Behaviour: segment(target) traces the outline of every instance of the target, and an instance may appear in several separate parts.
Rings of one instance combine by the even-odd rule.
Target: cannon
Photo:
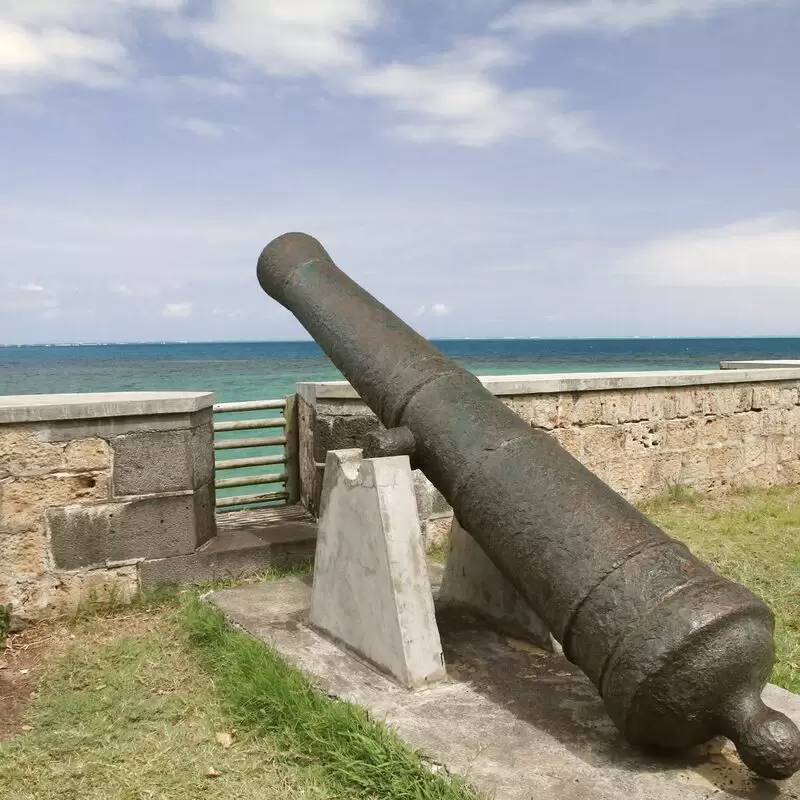
[[[450,504],[458,521],[544,621],[570,661],[576,664],[597,688],[610,717],[627,740],[636,745],[673,750],[689,748],[722,734],[733,740],[744,763],[761,776],[786,779],[800,769],[800,732],[788,717],[766,706],[760,698],[774,663],[773,616],[767,604],[744,587],[721,576],[649,520],[545,433],[534,429],[485,388],[475,376],[458,366],[337,268],[321,244],[308,234],[288,233],[272,241],[258,258],[257,275],[262,288],[297,317],[388,430],[370,444],[385,453],[407,453]]]

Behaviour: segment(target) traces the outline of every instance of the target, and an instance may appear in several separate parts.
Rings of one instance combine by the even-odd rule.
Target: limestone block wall
[[[706,493],[730,486],[768,486],[800,482],[800,368],[786,368],[699,371],[517,376],[496,376],[481,379],[486,387],[532,426],[554,436],[562,446],[629,500],[638,501],[657,495],[671,485],[683,485]],[[300,426],[302,501],[315,513],[326,450],[357,446],[364,432],[380,424],[346,382],[298,384],[298,394],[302,409]],[[425,534],[434,541],[447,533],[452,511],[423,475],[416,473],[418,504]]]
[[[193,393],[124,393],[100,395],[53,395],[0,397],[0,606],[10,607],[12,623],[15,627],[75,607],[88,599],[99,601],[130,597],[139,587],[139,568],[147,561],[192,553],[215,533],[213,433],[211,415],[213,395]]]

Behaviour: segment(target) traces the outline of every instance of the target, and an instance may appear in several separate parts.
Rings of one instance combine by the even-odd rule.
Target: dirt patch
[[[4,649],[0,650],[0,740],[6,739],[24,730],[24,719],[26,710],[36,695],[37,680],[43,665],[53,651],[60,648],[55,632],[52,628],[35,627],[21,633],[10,635],[6,642]]]
[[[4,648],[0,647],[0,742],[25,731],[25,714],[35,698],[42,679],[46,689],[46,671],[49,665],[72,645],[100,646],[121,636],[153,633],[155,630],[166,631],[168,622],[153,609],[142,609],[123,614],[79,620],[43,623],[8,637]],[[177,635],[170,627],[170,633]]]

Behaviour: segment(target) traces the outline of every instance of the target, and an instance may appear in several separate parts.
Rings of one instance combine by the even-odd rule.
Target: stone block
[[[12,602],[12,628],[19,629],[59,613],[73,611],[88,603],[105,604],[112,602],[129,602],[139,590],[138,572],[135,565],[105,569],[90,570],[71,573],[52,573],[41,576],[35,581],[21,582],[12,587],[10,594]]]
[[[0,430],[0,468],[10,475],[19,477],[44,475],[61,471],[63,466],[64,450],[63,446],[42,441],[39,437],[39,432],[36,425],[1,425]]]
[[[28,529],[14,532],[0,532],[0,583],[22,580],[42,574],[47,570],[49,552],[45,534],[41,527],[34,526]]]
[[[696,487],[701,487],[705,481],[709,480],[710,474],[707,451],[703,450],[693,450],[682,453],[681,464],[680,483],[686,485]]]
[[[314,553],[316,541],[316,529],[313,524],[297,522],[261,529],[258,534],[245,530],[224,533],[196,552],[187,555],[144,561],[139,566],[141,588],[153,588],[168,585],[182,585],[204,583],[220,580],[239,580],[256,575],[271,567],[289,567],[310,561]]]
[[[783,409],[790,409],[797,405],[800,400],[798,393],[798,388],[795,386],[786,386],[781,388],[779,402],[779,407]]]
[[[552,430],[558,426],[560,421],[559,396],[548,394],[546,395],[533,395],[529,397],[517,397],[503,398],[504,402],[516,413],[533,427],[545,430]]]
[[[761,434],[767,436],[773,436],[777,435],[781,436],[794,435],[795,431],[795,416],[794,409],[791,410],[776,408],[764,409],[760,414]]]
[[[734,413],[738,410],[737,405],[736,387],[732,386],[713,386],[703,389],[697,389],[698,400],[701,405],[701,413],[706,416],[726,416]]]
[[[191,430],[135,433],[117,437],[111,440],[114,457],[113,478],[114,497],[155,494],[193,490],[210,479],[208,465],[209,459],[213,459],[213,448],[210,437]]]
[[[662,448],[665,441],[665,423],[658,420],[626,424],[622,428],[625,432],[625,450],[633,455],[643,455],[654,449]]]
[[[577,458],[582,457],[582,432],[580,428],[558,428],[551,433],[559,444],[572,455]]]
[[[587,461],[615,459],[624,455],[626,435],[622,427],[598,425],[584,428],[581,432],[582,438],[583,455]]]
[[[102,501],[108,499],[108,477],[103,473],[81,475],[59,474],[42,477],[31,477],[8,480],[4,483],[0,503],[0,530],[10,524],[26,526],[41,520],[47,508],[72,504]]]
[[[64,450],[64,469],[68,472],[87,472],[109,470],[111,465],[111,458],[108,444],[105,440],[97,438],[69,441]]]
[[[766,464],[766,437],[762,436],[754,436],[750,435],[741,440],[741,444],[743,452],[743,469],[751,469]]]
[[[601,421],[603,424],[614,425],[619,423],[632,421],[632,399],[636,393],[619,391],[609,391],[603,393],[602,412],[602,417]]]
[[[204,486],[214,480],[215,474],[214,464],[215,460],[213,425],[210,423],[194,428],[192,442],[193,466],[193,488]]]
[[[665,394],[663,401],[663,418],[668,420],[673,419],[680,419],[690,417],[696,414],[702,414],[703,410],[703,397],[691,387],[679,387]]]
[[[747,438],[761,435],[762,426],[761,424],[761,412],[743,412],[732,415],[726,418],[729,439],[736,441],[743,441]]]
[[[706,452],[708,468],[708,477],[715,479],[732,476],[738,473],[743,469],[745,464],[743,446],[735,444],[725,444],[710,448]]]
[[[425,549],[435,546],[442,546],[448,542],[453,518],[452,511],[448,514],[431,517],[421,522]]]
[[[585,393],[575,393],[572,398],[572,405],[571,409],[566,416],[571,424],[580,425],[598,425],[603,423],[604,416],[603,405],[603,394],[599,392],[589,392]]]
[[[317,408],[314,436],[314,458],[317,463],[325,463],[327,452],[340,449],[357,448],[366,434],[382,427],[378,419],[370,413],[351,416],[338,416],[323,415]]]
[[[133,417],[115,417],[87,419],[63,420],[55,420],[40,424],[41,437],[44,442],[63,443],[75,440],[95,438],[110,439],[121,435],[162,431],[188,430],[211,422],[211,408],[192,413],[182,413]]]
[[[409,459],[405,457],[363,459],[360,450],[330,451],[326,463],[314,572],[310,622],[408,689],[420,687],[445,679],[445,669],[421,537]]]
[[[195,527],[195,532],[197,547],[201,546],[215,537],[217,532],[215,499],[216,500],[214,481],[213,480],[195,491],[193,497],[193,504]]]
[[[627,498],[638,498],[642,496],[642,492],[650,487],[653,468],[653,460],[651,456],[632,457],[631,456],[609,460],[606,464],[603,479],[614,489],[622,494]]]
[[[735,413],[748,412],[753,410],[753,387],[746,385],[733,386],[734,395]]]
[[[500,572],[468,532],[453,518],[450,533],[450,547],[437,602],[441,608],[465,610],[491,622],[494,627],[513,636],[530,641],[541,649],[552,650],[552,640],[549,630],[525,600]]]
[[[107,604],[111,602],[130,602],[139,590],[138,570],[135,565],[114,568],[90,570],[77,573],[56,575],[56,583],[52,590],[52,594],[47,605],[59,609],[75,609],[86,603]]]
[[[209,532],[198,524],[195,507],[197,500],[193,493],[179,496],[154,497],[134,501],[83,506],[73,505],[50,509],[47,515],[50,532],[52,553],[56,567],[60,569],[73,569],[138,558],[153,558],[190,553],[201,544]]]
[[[721,444],[729,439],[728,430],[728,420],[724,417],[706,417],[697,420],[697,429],[698,441],[701,445],[708,446],[713,446]]]
[[[796,456],[777,465],[777,481],[782,484],[800,484],[800,456]]]
[[[656,453],[653,459],[651,478],[651,487],[654,493],[658,493],[670,486],[676,485],[680,482],[682,469],[682,455],[679,453]]]
[[[331,417],[335,416],[348,417],[360,416],[369,417],[374,415],[370,408],[358,397],[352,398],[344,398],[317,400],[316,411],[318,416],[326,416]]]
[[[765,460],[767,464],[781,464],[794,460],[797,454],[796,441],[794,436],[773,435],[766,437],[765,446]]]
[[[689,450],[695,447],[698,442],[698,420],[693,417],[680,418],[668,420],[665,424],[665,444],[667,449],[674,452],[681,452]]]
[[[761,411],[765,409],[774,408],[778,406],[780,397],[780,388],[774,384],[758,384],[753,386],[753,391],[752,406],[753,410]]]

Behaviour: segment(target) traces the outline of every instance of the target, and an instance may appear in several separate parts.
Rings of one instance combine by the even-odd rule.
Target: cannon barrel
[[[673,749],[687,748],[724,734],[734,741],[744,762],[757,773],[772,778],[787,778],[800,768],[800,733],[788,717],[764,705],[760,697],[773,666],[773,617],[768,607],[749,590],[722,577],[659,528],[568,453],[550,435],[533,429],[483,386],[475,376],[458,366],[337,268],[321,244],[306,234],[286,233],[262,251],[256,274],[263,289],[296,316],[388,429],[407,428],[414,437],[414,461],[452,506],[458,521],[535,610],[561,644],[566,657],[581,668],[597,688],[614,723],[631,743]]]

